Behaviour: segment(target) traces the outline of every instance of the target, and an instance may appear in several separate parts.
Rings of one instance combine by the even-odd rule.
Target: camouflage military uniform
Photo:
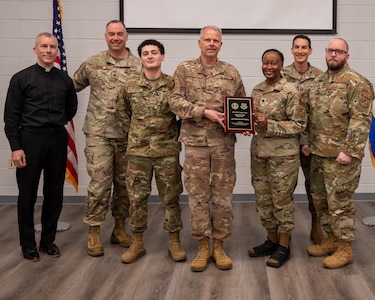
[[[182,123],[179,140],[185,144],[184,178],[185,186],[188,192],[189,203],[191,214],[192,238],[201,239],[205,237],[221,240],[227,240],[231,237],[232,213],[232,194],[236,179],[234,154],[235,134],[225,133],[221,125],[202,117],[204,109],[210,109],[223,112],[223,96],[245,96],[245,91],[240,74],[232,65],[222,61],[218,61],[215,67],[209,72],[201,63],[199,59],[182,62],[177,68],[174,75],[175,87],[169,99],[169,103],[173,112],[180,116]]]
[[[267,129],[257,128],[257,135],[253,136],[251,144],[251,164],[252,184],[255,191],[257,210],[263,225],[269,232],[278,227],[280,229],[280,233],[289,232],[294,228],[294,212],[293,193],[298,177],[299,159],[299,136],[306,126],[306,111],[299,94],[295,87],[283,78],[271,87],[264,81],[255,86],[252,92],[252,96],[254,99],[254,110],[258,112],[266,114],[267,120]]]
[[[131,112],[131,120],[127,146],[128,164],[126,174],[126,184],[129,196],[131,208],[131,215],[129,221],[129,227],[132,231],[141,232],[145,231],[147,227],[147,201],[151,191],[151,182],[154,171],[157,186],[165,214],[164,223],[164,230],[168,232],[178,232],[182,229],[181,210],[179,203],[179,197],[183,190],[181,179],[181,168],[179,162],[179,154],[182,148],[178,140],[178,129],[176,115],[171,112],[167,100],[168,95],[173,87],[173,83],[170,76],[162,74],[160,78],[154,81],[147,80],[144,75],[130,79],[125,85],[123,93],[121,93],[119,102],[123,102],[125,110]]]
[[[85,152],[87,163],[87,170],[91,180],[88,187],[88,195],[86,199],[86,213],[84,222],[92,226],[104,224],[113,185],[112,215],[116,218],[123,218],[129,216],[129,202],[125,184],[125,172],[126,168],[125,159],[129,121],[127,115],[117,107],[118,93],[121,87],[132,74],[140,73],[141,66],[139,60],[129,51],[129,57],[117,62],[109,55],[109,51],[104,51],[87,59],[75,73],[73,78],[76,90],[80,91],[90,85],[90,96],[83,128],[86,138],[86,145]]]
[[[338,73],[334,74],[325,73],[317,77],[312,86],[309,96],[308,108],[309,118],[309,150],[312,154],[311,171],[311,190],[314,204],[324,230],[328,233],[332,233],[341,240],[351,242],[354,238],[355,219],[354,194],[359,182],[361,170],[361,162],[364,155],[364,148],[366,144],[372,116],[372,101],[374,97],[373,85],[365,78],[353,70],[346,64]],[[352,162],[346,166],[335,161],[340,151],[353,157]]]
[[[305,73],[301,74],[296,70],[293,64],[287,66],[281,71],[282,77],[286,78],[288,82],[292,83],[298,90],[301,96],[301,100],[306,104],[310,87],[314,79],[319,75],[324,72],[313,66],[308,63],[308,69]],[[300,161],[301,167],[303,171],[305,179],[305,185],[306,193],[308,200],[309,210],[314,219],[317,217],[315,209],[313,205],[310,188],[310,174],[311,156],[306,156],[300,151]],[[300,149],[301,151],[302,146],[308,144],[308,138],[305,131],[300,137]]]

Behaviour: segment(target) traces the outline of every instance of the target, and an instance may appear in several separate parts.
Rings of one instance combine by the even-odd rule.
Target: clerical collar
[[[38,67],[42,69],[46,72],[50,72],[53,67],[54,66],[50,67],[46,67],[42,66],[38,63],[37,62]]]

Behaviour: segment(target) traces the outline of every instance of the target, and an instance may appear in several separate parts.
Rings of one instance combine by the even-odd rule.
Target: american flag
[[[66,126],[68,134],[68,148],[66,170],[66,176],[65,180],[69,183],[75,188],[76,192],[78,192],[78,160],[76,148],[75,143],[75,136],[74,123],[71,119]],[[55,61],[55,66],[67,73],[67,62],[66,55],[63,38],[62,25],[62,8],[59,0],[53,0],[53,28],[52,33],[56,36],[58,43],[59,53]]]

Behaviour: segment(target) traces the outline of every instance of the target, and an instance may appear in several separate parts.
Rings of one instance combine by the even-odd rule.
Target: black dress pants
[[[62,209],[63,199],[63,188],[65,179],[67,152],[68,137],[66,129],[63,127],[55,128],[21,129],[21,144],[26,156],[26,167],[22,168],[17,168],[16,175],[19,192],[18,201],[18,219],[20,243],[21,247],[32,247],[36,246],[34,230],[34,207],[36,202],[40,178],[43,169],[43,199],[41,219],[42,230],[40,244],[52,243],[55,239],[58,220]]]

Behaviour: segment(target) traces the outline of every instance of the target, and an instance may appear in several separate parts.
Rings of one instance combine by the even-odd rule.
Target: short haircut
[[[203,31],[204,33],[205,29],[210,29],[217,30],[220,34],[220,38],[222,38],[222,32],[221,28],[217,27],[219,26],[211,25],[206,25],[208,26],[204,26],[200,31],[200,37],[204,36],[203,35]]]
[[[266,53],[271,52],[276,52],[280,57],[283,64],[284,60],[284,55],[279,50],[275,49],[269,49],[265,51],[264,52],[262,55],[262,62],[263,60],[263,59]]]
[[[36,36],[35,41],[35,47],[38,44],[39,40],[39,38],[43,36],[47,37],[51,38],[49,37],[53,37],[56,43],[57,46],[58,44],[58,42],[56,36],[49,32],[43,32],[41,33],[40,33]]]
[[[144,40],[138,47],[138,53],[141,58],[142,49],[144,46],[151,45],[157,46],[161,54],[163,55],[165,54],[165,50],[163,44],[156,40],[152,39],[146,39],[148,40]]]
[[[342,40],[340,41],[344,42],[345,45],[347,49],[347,52],[349,52],[349,46],[348,42],[344,39],[340,37],[336,37],[338,38],[334,38],[330,41],[337,40]]]
[[[110,24],[116,24],[118,23],[122,24],[126,32],[126,27],[123,21],[119,20],[113,20],[109,21],[106,25],[106,30]]]
[[[309,37],[305,35],[301,34],[298,34],[300,35],[296,35],[293,39],[292,46],[293,48],[295,40],[301,38],[299,39],[304,39],[308,41],[308,45],[311,50],[311,41]]]

